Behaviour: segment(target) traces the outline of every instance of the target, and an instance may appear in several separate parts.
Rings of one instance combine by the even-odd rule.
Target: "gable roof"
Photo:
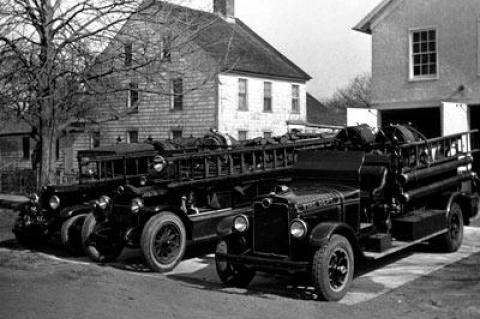
[[[312,79],[308,74],[263,39],[238,18],[222,18],[218,14],[184,7],[169,3],[168,6],[173,6],[174,8],[171,12],[178,14],[195,16],[195,19],[202,21],[205,27],[197,32],[192,40],[209,54],[219,65],[223,72],[236,72],[269,77],[276,77],[306,81]]]
[[[353,28],[353,30],[370,34],[372,33],[371,27],[374,22],[389,6],[398,1],[399,0],[384,0],[379,4],[369,13],[356,25]]]

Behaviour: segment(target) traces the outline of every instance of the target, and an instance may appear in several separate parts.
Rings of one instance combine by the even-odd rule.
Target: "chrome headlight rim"
[[[250,226],[249,220],[247,216],[242,214],[243,215],[237,215],[233,220],[233,224],[232,226],[235,231],[239,233],[243,233],[249,230]]]
[[[161,173],[165,168],[167,163],[164,157],[160,155],[156,155],[153,160],[152,166],[154,171],[157,173]]]
[[[57,210],[59,208],[60,204],[60,198],[56,195],[52,195],[54,196],[51,196],[48,202],[49,203],[49,207],[53,210]]]
[[[31,193],[29,197],[31,203],[35,205],[39,204],[40,200],[40,196],[36,193]]]
[[[130,209],[131,207],[131,212],[134,214],[138,214],[140,210],[144,207],[144,203],[142,199],[140,198],[133,198],[131,202]]]
[[[102,210],[106,210],[109,206],[111,203],[111,198],[105,195],[103,195],[97,200],[96,204],[98,208]]]
[[[308,227],[305,221],[304,221],[300,219],[294,219],[290,224],[289,231],[291,236],[296,239],[302,239],[306,237],[308,231]]]

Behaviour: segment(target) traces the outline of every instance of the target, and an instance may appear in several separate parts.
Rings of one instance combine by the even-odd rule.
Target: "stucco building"
[[[384,124],[399,122],[411,122],[429,136],[452,133],[480,127],[480,1],[474,0],[451,1],[447,0],[385,0],[354,27],[355,30],[369,34],[372,38],[372,74],[373,106],[378,110],[380,122]]]

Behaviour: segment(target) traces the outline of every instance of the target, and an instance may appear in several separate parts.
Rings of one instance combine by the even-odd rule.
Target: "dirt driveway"
[[[93,264],[87,258],[70,256],[54,243],[40,251],[25,250],[16,243],[10,232],[13,215],[12,211],[0,211],[0,318],[218,318],[480,318],[480,228],[466,228],[464,244],[459,252],[447,255],[431,253],[426,246],[417,246],[412,250],[392,257],[379,263],[370,264],[359,270],[350,293],[340,303],[326,303],[317,301],[312,289],[304,279],[300,278],[259,274],[248,289],[224,288],[216,277],[212,254],[187,259],[174,271],[167,274],[151,273],[143,264],[137,250],[126,250],[119,261],[105,266]]]

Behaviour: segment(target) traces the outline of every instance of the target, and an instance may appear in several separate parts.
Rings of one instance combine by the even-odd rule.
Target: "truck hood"
[[[295,183],[290,186],[288,191],[281,194],[275,194],[273,197],[306,209],[311,208],[319,208],[342,203],[346,200],[359,199],[360,192],[359,188],[354,187],[342,184],[322,184],[311,182],[306,182],[304,183]]]

